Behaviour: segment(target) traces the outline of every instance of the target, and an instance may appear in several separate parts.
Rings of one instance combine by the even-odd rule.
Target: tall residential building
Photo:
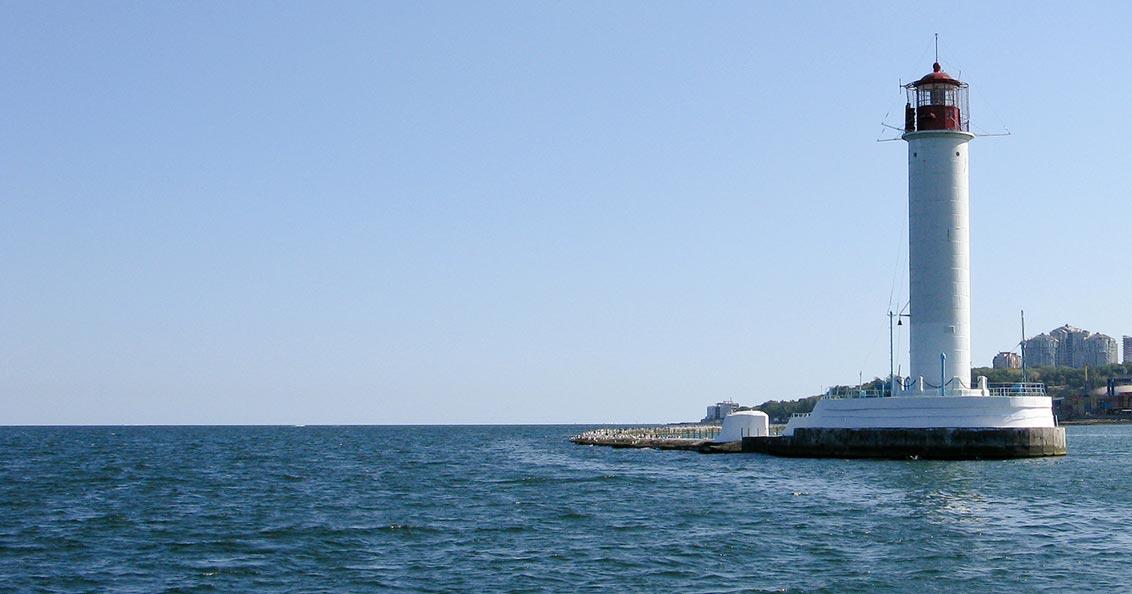
[[[1058,365],[1058,347],[1059,343],[1058,339],[1048,334],[1042,333],[1024,342],[1024,356],[1026,366],[1031,368],[1042,367],[1052,367]]]
[[[1008,352],[999,352],[994,358],[992,364],[993,368],[998,369],[1016,369],[1021,367],[1021,357],[1018,353]]]
[[[1025,341],[1024,359],[1027,367],[1045,367],[1056,366],[1081,368],[1087,365],[1091,367],[1113,364],[1118,362],[1118,344],[1116,340],[1106,335],[1085,330],[1066,324],[1045,334],[1040,334]],[[1129,337],[1125,337],[1126,353],[1125,358],[1127,361],[1127,345],[1131,344]]]
[[[1097,333],[1092,335],[1085,339],[1081,357],[1082,365],[1080,366],[1088,365],[1092,367],[1114,364],[1118,362],[1118,344],[1116,340],[1104,334]]]
[[[1132,362],[1132,336],[1125,335],[1123,338],[1123,363],[1127,364]]]
[[[1084,367],[1084,343],[1091,332],[1066,324],[1053,330],[1048,333],[1059,341],[1056,359],[1056,365],[1066,367]]]

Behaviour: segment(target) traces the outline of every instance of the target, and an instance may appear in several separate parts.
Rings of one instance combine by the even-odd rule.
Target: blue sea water
[[[565,440],[588,426],[430,426],[426,427],[118,427],[0,428],[0,591],[226,592],[269,591],[318,592],[907,592],[1127,591],[1132,588],[1132,426],[1069,427],[1070,455],[1065,458],[966,462],[807,460],[575,446]]]

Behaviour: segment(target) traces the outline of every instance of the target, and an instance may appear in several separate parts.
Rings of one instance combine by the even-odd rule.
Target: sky
[[[744,404],[805,396],[888,373],[888,311],[907,302],[906,145],[881,123],[902,124],[903,84],[930,71],[936,32],[943,69],[970,83],[972,130],[983,135],[971,144],[973,359],[978,366],[1019,342],[1021,309],[1030,335],[1067,323],[1118,337],[1132,332],[1129,248],[1132,118],[1127,117],[1130,9],[1125,3],[953,2],[947,13],[902,2],[1,2],[0,11],[0,424],[641,423],[699,419],[708,404],[729,398]],[[897,333],[897,357],[907,369],[907,335]]]

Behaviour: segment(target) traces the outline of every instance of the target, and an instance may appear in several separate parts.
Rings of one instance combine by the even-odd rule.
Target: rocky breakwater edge
[[[717,425],[679,425],[630,428],[600,428],[584,432],[570,438],[571,442],[578,445],[603,446],[617,448],[648,448],[662,450],[679,450],[696,451],[702,453],[741,453],[741,441],[723,442],[714,441],[722,429]]]

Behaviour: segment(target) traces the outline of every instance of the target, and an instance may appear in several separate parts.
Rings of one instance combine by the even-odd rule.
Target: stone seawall
[[[742,442],[742,451],[794,457],[963,459],[1000,459],[1067,455],[1065,430],[1062,426],[1043,428],[997,428],[975,429],[953,428],[909,429],[855,429],[797,428],[793,436],[773,437],[745,437]]]
[[[610,436],[583,436],[571,437],[571,442],[578,445],[586,445],[603,446],[615,448],[630,448],[696,451],[702,453],[738,453],[742,450],[739,442],[720,443],[705,439],[656,438],[642,437]]]

